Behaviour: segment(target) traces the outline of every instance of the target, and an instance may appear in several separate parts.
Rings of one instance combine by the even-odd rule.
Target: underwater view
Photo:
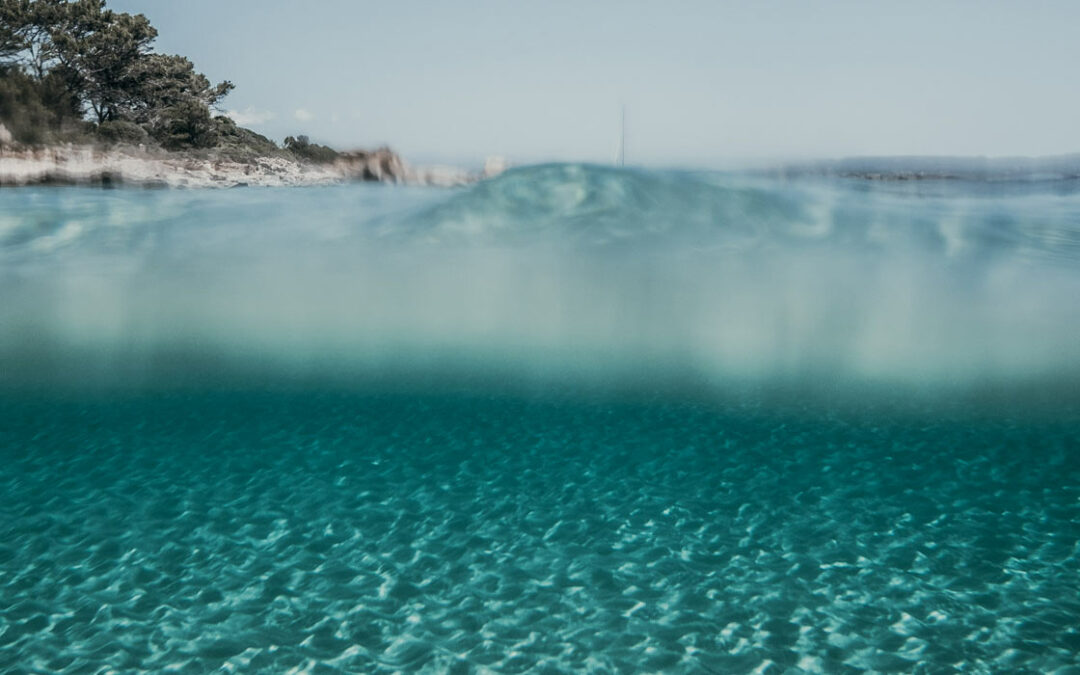
[[[681,171],[554,163],[515,168],[471,186],[443,190],[358,184],[194,190],[27,187],[0,190],[0,669],[6,673],[206,672],[1080,673],[1080,181],[1062,176],[888,180],[745,172]]]

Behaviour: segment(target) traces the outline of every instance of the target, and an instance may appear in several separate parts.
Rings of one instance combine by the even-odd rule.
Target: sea
[[[941,176],[654,170],[575,164],[516,167],[494,179],[455,189],[357,184],[303,188],[169,189],[50,187],[0,188],[0,673],[1080,673],[1080,177],[1059,175]]]

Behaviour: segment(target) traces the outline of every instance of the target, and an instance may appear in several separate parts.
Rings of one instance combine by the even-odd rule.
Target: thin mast
[[[620,138],[617,159],[617,164],[621,167],[625,165],[625,135],[626,107],[624,103],[621,108]]]

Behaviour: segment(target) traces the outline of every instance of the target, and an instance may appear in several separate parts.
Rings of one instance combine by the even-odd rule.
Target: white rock
[[[486,158],[482,175],[485,179],[497,176],[504,172],[508,167],[508,162],[503,156],[490,156]]]
[[[385,148],[370,152],[345,153],[336,163],[321,165],[303,163],[283,157],[267,156],[244,162],[131,150],[103,150],[88,146],[62,146],[43,149],[0,152],[0,185],[21,185],[47,183],[82,184],[116,183],[178,187],[289,186],[320,185],[362,180],[445,187],[465,185],[479,180],[487,175],[445,166],[411,168],[395,153]]]

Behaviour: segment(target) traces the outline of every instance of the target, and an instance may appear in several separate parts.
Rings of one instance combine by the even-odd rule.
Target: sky
[[[496,154],[517,162],[554,160],[610,162],[616,153],[623,105],[626,111],[626,163],[673,166],[718,166],[735,162],[888,155],[1038,156],[1080,151],[1080,38],[1080,1],[908,0],[895,2],[762,0],[757,2],[595,0],[523,2],[504,1],[220,0],[107,0],[111,9],[147,15],[159,32],[156,51],[184,54],[215,82],[229,78],[237,87],[222,104],[239,122],[276,140],[302,133],[340,149],[388,144],[413,161],[475,162]]]

